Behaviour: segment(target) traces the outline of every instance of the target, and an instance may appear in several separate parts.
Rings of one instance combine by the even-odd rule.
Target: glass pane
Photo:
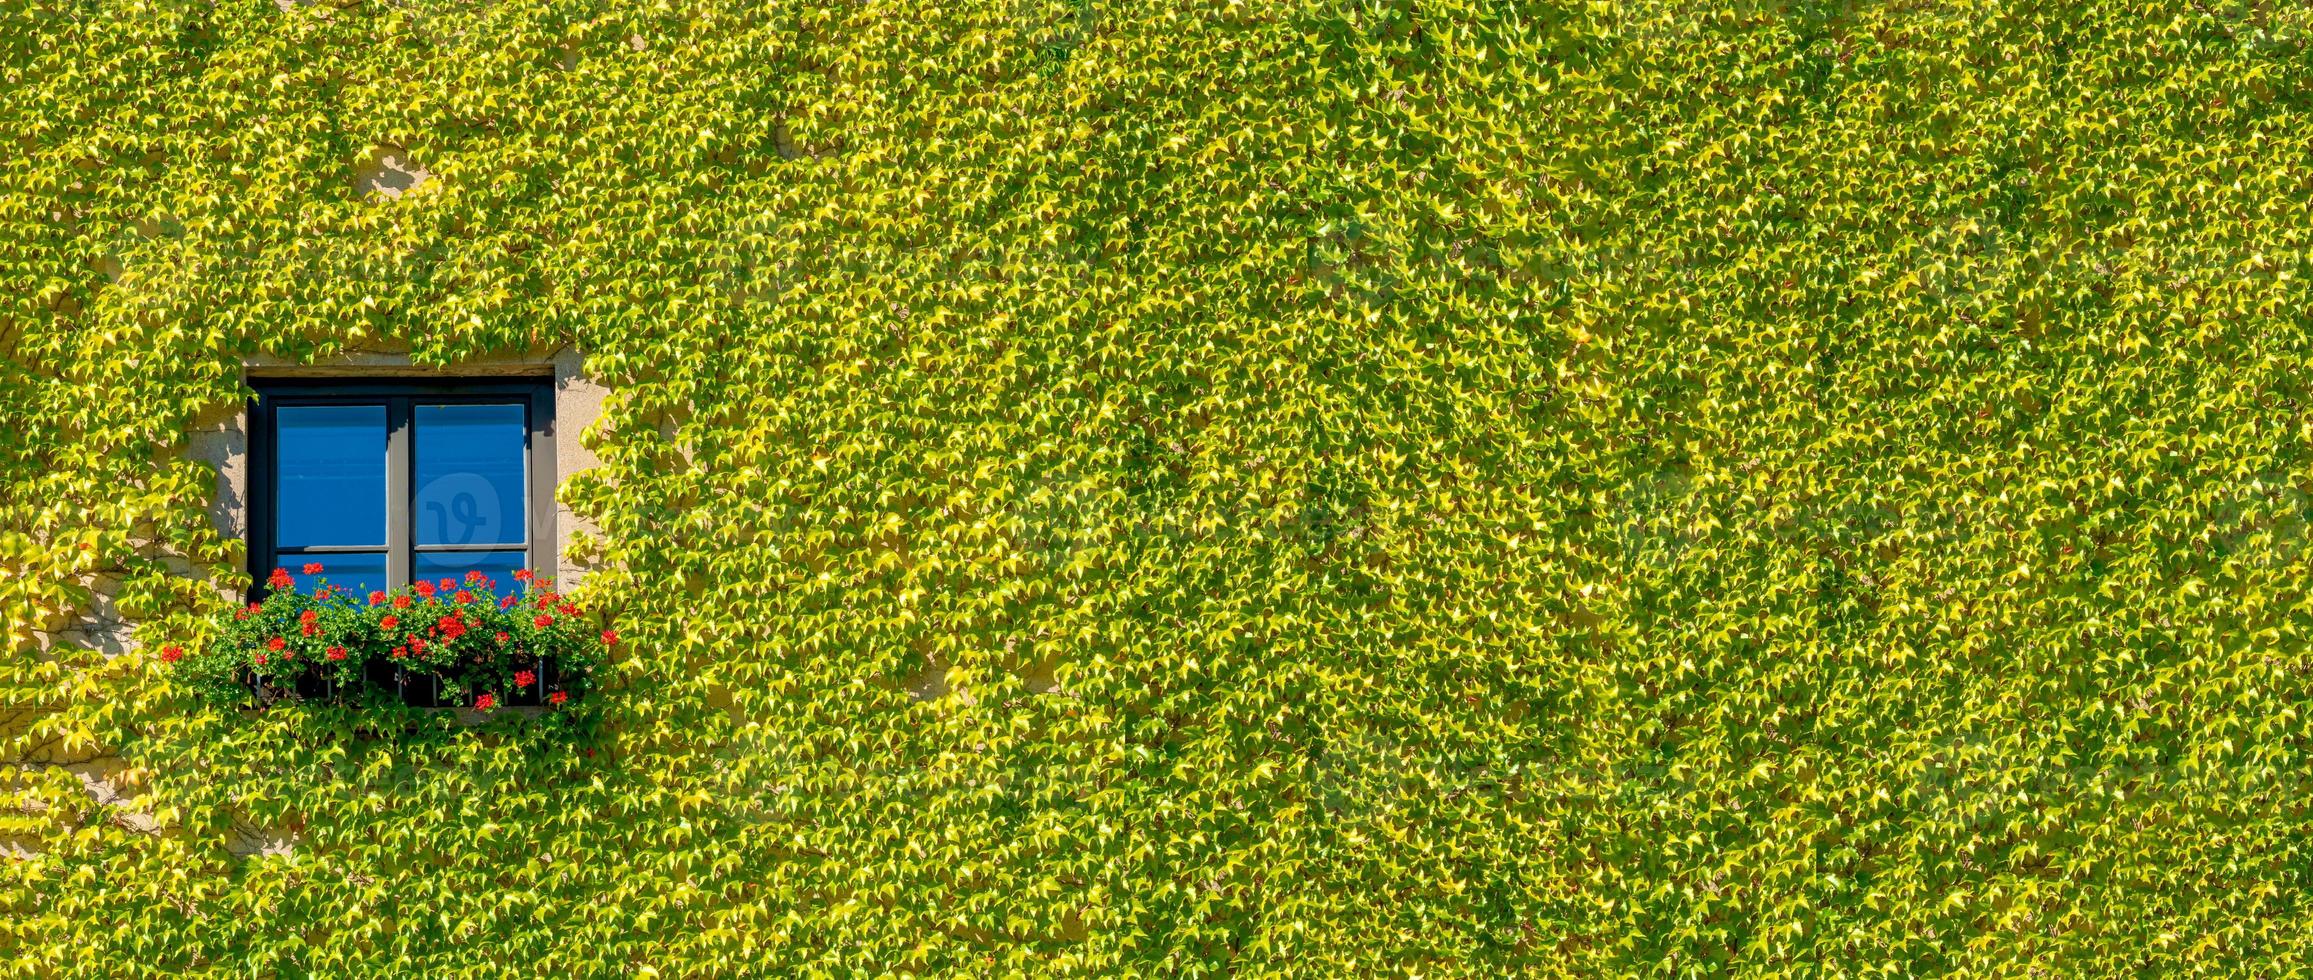
[[[491,578],[499,596],[520,592],[520,585],[513,579],[512,572],[526,566],[526,552],[522,550],[501,551],[420,552],[416,554],[413,572],[413,580],[437,580],[447,578],[462,584],[468,571],[479,570]]]
[[[416,491],[412,519],[417,544],[523,544],[526,518],[524,483],[525,407],[521,405],[419,405],[414,408],[415,463],[413,481]]]
[[[372,553],[335,553],[323,555],[278,555],[277,563],[290,572],[296,583],[295,590],[311,595],[324,583],[353,591],[358,599],[371,591],[386,589],[386,556],[384,552]],[[322,571],[316,574],[305,574],[302,569],[309,563],[322,565]]]
[[[276,541],[282,547],[317,545],[382,546],[385,542],[385,492],[386,442],[385,409],[383,405],[346,405],[342,406],[283,406],[277,409],[277,498]]]

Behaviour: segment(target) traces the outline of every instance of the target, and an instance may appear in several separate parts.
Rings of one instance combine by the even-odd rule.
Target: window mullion
[[[411,476],[412,464],[411,400],[405,396],[387,399],[387,418],[388,430],[386,472],[388,509],[386,517],[387,543],[387,580],[390,587],[409,584],[413,565],[410,511],[412,500]]]

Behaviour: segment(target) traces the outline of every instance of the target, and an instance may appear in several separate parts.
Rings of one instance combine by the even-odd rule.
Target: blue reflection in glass
[[[413,580],[437,580],[447,578],[463,584],[468,571],[479,570],[493,580],[495,590],[502,596],[521,590],[511,574],[517,569],[525,567],[526,552],[522,550],[495,551],[419,552],[415,557]]]
[[[411,515],[418,544],[519,544],[525,541],[526,514],[524,484],[525,407],[521,405],[420,405],[414,407],[415,464],[414,468],[415,504]]]
[[[386,554],[380,553],[335,553],[323,555],[279,555],[279,563],[292,574],[297,592],[312,594],[321,586],[322,582],[352,591],[357,599],[366,602],[367,592],[386,589]],[[305,563],[320,563],[323,567],[322,573],[310,575],[301,572]]]
[[[382,546],[385,542],[385,495],[386,447],[385,407],[381,405],[334,405],[326,406],[281,406],[277,410],[276,542],[283,547],[315,545]]]

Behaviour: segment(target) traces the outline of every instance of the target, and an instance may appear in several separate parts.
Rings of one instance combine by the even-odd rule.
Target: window
[[[306,590],[317,576],[301,574],[305,563],[320,563],[329,582],[363,592],[480,570],[506,584],[515,568],[555,569],[553,402],[549,382],[501,379],[378,382],[302,379],[252,381],[258,395],[250,410],[249,551],[258,588],[272,567],[286,567]]]

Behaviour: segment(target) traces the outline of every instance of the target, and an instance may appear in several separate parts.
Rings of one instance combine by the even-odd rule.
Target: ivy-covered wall
[[[881,2],[690,3],[192,0],[69,4],[0,0],[0,963],[17,975],[1222,974],[2292,973],[2308,952],[2312,455],[2310,18],[2303,7],[2210,0],[2081,3]],[[244,397],[243,366],[385,348],[444,367],[567,343],[612,394],[563,499],[598,529],[585,596],[625,637],[600,728],[578,739],[520,719],[366,734],[329,711],[195,709],[152,651],[192,641],[245,574],[188,434]],[[134,634],[111,650],[76,625],[96,618]]]

